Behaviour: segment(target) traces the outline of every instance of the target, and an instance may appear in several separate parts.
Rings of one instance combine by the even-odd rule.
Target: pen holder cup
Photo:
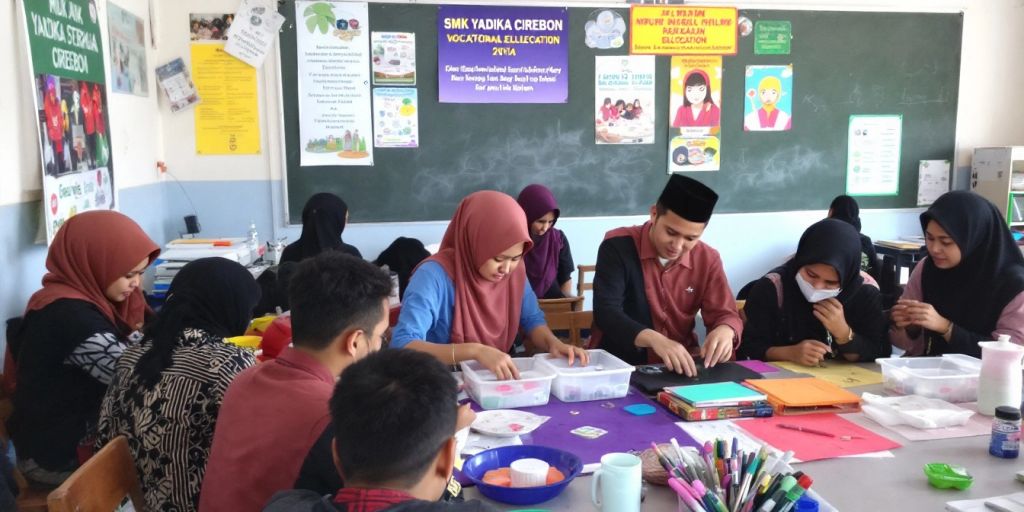
[[[648,448],[637,455],[641,460],[641,473],[643,480],[653,485],[668,486],[668,473],[659,462],[658,458],[653,449]],[[657,445],[663,453],[674,453],[674,449],[672,445],[667,443]]]

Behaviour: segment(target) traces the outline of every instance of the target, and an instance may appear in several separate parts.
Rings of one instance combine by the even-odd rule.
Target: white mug
[[[608,512],[639,512],[641,508],[641,461],[639,457],[626,453],[608,453],[601,457],[601,466],[594,474],[592,478],[592,501],[600,510]]]

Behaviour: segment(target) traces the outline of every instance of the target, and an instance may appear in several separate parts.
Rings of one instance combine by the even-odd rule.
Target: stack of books
[[[767,400],[766,395],[736,382],[721,382],[719,383],[667,387],[657,395],[658,401],[679,417],[687,421],[697,421],[727,419],[743,417],[767,417],[773,415],[773,409]]]
[[[179,270],[187,263],[194,260],[207,257],[221,257],[247,265],[251,263],[250,249],[246,244],[246,238],[220,238],[218,239],[178,239],[167,243],[164,250],[154,263],[154,280],[149,294],[154,298],[160,300],[165,299],[171,282]]]

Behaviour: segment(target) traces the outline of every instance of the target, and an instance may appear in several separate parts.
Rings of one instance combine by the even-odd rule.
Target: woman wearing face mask
[[[800,238],[796,255],[788,262],[754,283],[744,308],[747,316],[739,357],[772,361],[789,361],[809,366],[817,365],[826,357],[838,357],[850,361],[869,361],[891,355],[891,346],[885,336],[885,318],[881,305],[879,290],[874,286],[865,284],[860,274],[861,251],[858,232],[850,224],[834,219],[825,219],[809,227]]]
[[[521,260],[532,246],[523,209],[510,196],[496,191],[481,191],[469,195],[461,202],[443,237],[439,252],[419,265],[413,274],[403,299],[401,315],[394,331],[391,348],[405,347],[429,353],[445,364],[454,364],[466,360],[476,360],[502,380],[518,378],[518,371],[508,354],[519,330],[523,330],[527,342],[539,351],[567,358],[571,365],[577,359],[585,364],[588,358],[584,350],[563,343],[554,336],[545,321]]]
[[[928,256],[916,266],[900,299],[891,311],[892,325],[889,337],[894,345],[904,349],[908,355],[940,355],[946,353],[960,353],[980,357],[978,341],[995,339],[1002,334],[1008,334],[1015,343],[1024,344],[1024,258],[1008,230],[1004,219],[995,206],[977,194],[965,191],[952,191],[941,196],[920,218],[925,233]]]

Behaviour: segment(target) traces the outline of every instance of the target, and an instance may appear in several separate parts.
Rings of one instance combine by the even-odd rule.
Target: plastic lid
[[[818,502],[813,499],[809,497],[805,493],[800,499],[796,501],[792,510],[799,512],[819,512],[819,506]]]
[[[1010,406],[998,406],[995,411],[995,415],[997,419],[1012,420],[1021,420],[1021,412],[1019,408]]]

